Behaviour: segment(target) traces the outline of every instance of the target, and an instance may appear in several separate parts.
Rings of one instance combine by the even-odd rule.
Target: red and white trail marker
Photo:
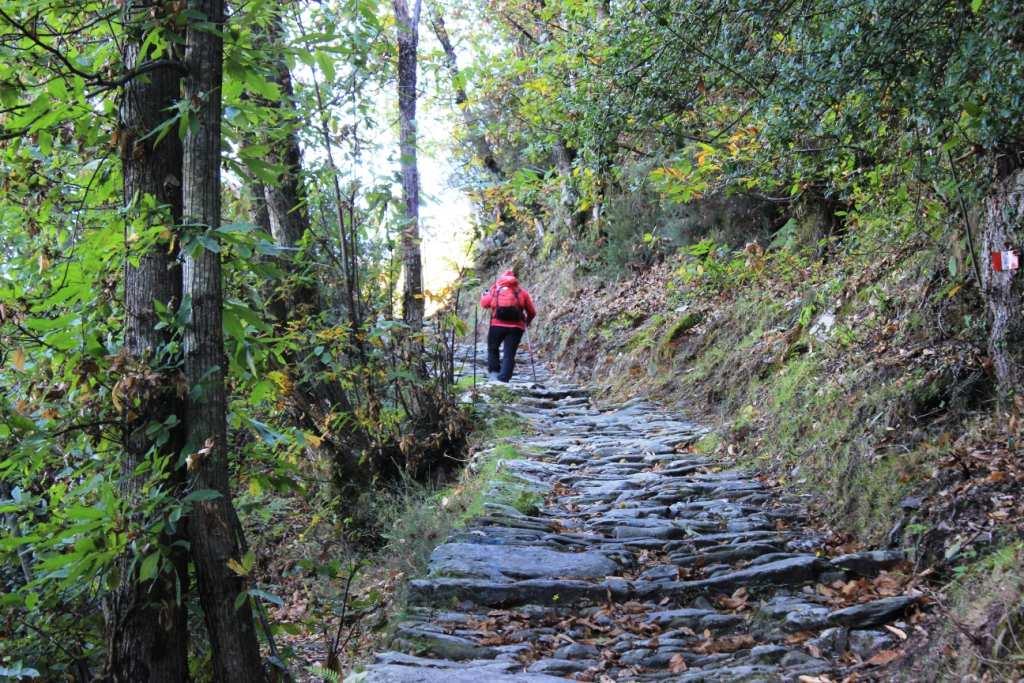
[[[1014,250],[1004,250],[1006,251],[991,252],[990,256],[993,270],[998,272],[1009,271],[1016,271],[1019,267],[1019,254]]]

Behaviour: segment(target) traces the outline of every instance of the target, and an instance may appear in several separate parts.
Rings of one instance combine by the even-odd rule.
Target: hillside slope
[[[1014,631],[1021,603],[1020,483],[1019,406],[1007,413],[997,409],[978,296],[951,273],[950,258],[924,240],[887,244],[881,240],[868,249],[836,248],[822,258],[795,249],[762,249],[754,243],[739,251],[705,241],[653,265],[616,273],[586,272],[590,263],[525,241],[512,241],[483,255],[491,270],[515,263],[541,311],[532,333],[543,354],[594,387],[599,398],[613,402],[644,393],[718,428],[694,448],[755,469],[771,481],[797,485],[813,496],[819,525],[831,534],[832,542],[852,550],[868,546],[903,546],[912,549],[916,573],[931,581],[933,622],[922,627],[927,643],[913,662],[937,652],[947,676],[1008,675],[1016,667]]]

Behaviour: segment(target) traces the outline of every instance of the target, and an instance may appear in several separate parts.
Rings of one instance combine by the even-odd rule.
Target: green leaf
[[[223,496],[221,492],[211,489],[201,489],[192,492],[185,497],[182,502],[186,503],[203,502],[217,499]]]
[[[245,339],[245,329],[242,321],[233,308],[225,307],[223,314],[223,325],[224,331],[227,336],[243,343]]]
[[[248,421],[250,425],[267,445],[274,446],[288,441],[288,437],[284,433],[277,431],[264,422],[249,418]]]
[[[249,222],[232,222],[219,227],[216,231],[223,234],[240,233],[248,233],[258,229],[257,226]]]
[[[97,520],[102,519],[105,515],[105,510],[77,505],[74,505],[67,508],[65,512],[66,517],[71,520]]]
[[[249,589],[248,594],[256,598],[260,598],[277,606],[283,606],[284,602],[280,597],[261,589],[254,589]]]
[[[256,178],[262,182],[268,184],[276,184],[279,178],[287,169],[284,164],[271,164],[260,158],[246,158],[244,160],[246,165]]]
[[[148,581],[156,578],[161,557],[159,552],[154,552],[149,555],[143,560],[139,572],[139,581]]]
[[[254,404],[258,404],[268,399],[276,397],[277,388],[276,384],[269,380],[261,380],[254,385],[250,395],[250,401]]]

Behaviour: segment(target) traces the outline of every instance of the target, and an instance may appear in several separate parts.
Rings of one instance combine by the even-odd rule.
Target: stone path
[[[538,366],[538,385],[531,384],[529,366],[521,363],[518,378],[510,386],[518,396],[513,408],[530,422],[535,433],[518,441],[522,459],[504,461],[485,513],[433,551],[428,576],[411,582],[407,618],[397,629],[392,651],[378,654],[361,680],[394,683],[419,681],[533,683],[564,681],[711,681],[838,680],[876,652],[892,647],[910,627],[902,620],[914,607],[915,597],[897,594],[841,608],[827,595],[902,562],[898,551],[873,551],[831,558],[822,557],[822,539],[805,529],[800,498],[765,486],[748,472],[722,469],[716,462],[686,450],[705,430],[638,399],[609,410],[594,409],[584,388],[562,383]],[[509,504],[510,490],[521,504]]]

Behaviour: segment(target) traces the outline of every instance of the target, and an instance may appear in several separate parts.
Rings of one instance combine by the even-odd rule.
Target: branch
[[[526,38],[536,45],[539,44],[539,40],[531,33],[510,16],[506,13],[501,13],[500,16],[507,22],[521,33]]]
[[[40,39],[35,32],[26,25],[19,22],[9,15],[2,9],[0,9],[0,18],[2,18],[19,31],[22,35],[30,40],[36,45],[54,56],[65,65],[65,67],[73,73],[90,81],[98,76],[82,70],[76,66],[57,48],[48,44]]]
[[[87,98],[93,96],[105,90],[121,86],[126,84],[137,77],[158,70],[165,68],[176,70],[182,76],[188,76],[188,69],[184,63],[176,60],[168,59],[162,59],[146,62],[136,68],[113,79],[97,81],[95,84],[100,87],[96,90],[87,94]]]
[[[55,438],[77,431],[85,431],[99,427],[107,427],[121,424],[121,420],[98,420],[86,423],[74,424],[58,430],[47,433],[49,438]]]
[[[0,141],[5,141],[23,137],[28,134],[32,126],[45,115],[46,112],[37,116],[26,126],[18,130],[12,131],[8,131],[0,133]]]
[[[78,67],[64,54],[57,48],[43,41],[28,25],[20,23],[0,8],[0,17],[40,48],[54,56],[73,74],[81,77],[93,85],[99,86],[99,90],[89,94],[91,96],[106,89],[114,88],[127,83],[136,77],[161,68],[173,68],[183,75],[187,75],[187,69],[184,64],[175,60],[157,60],[145,63],[132,70],[112,79],[103,78],[98,74],[85,71]]]

